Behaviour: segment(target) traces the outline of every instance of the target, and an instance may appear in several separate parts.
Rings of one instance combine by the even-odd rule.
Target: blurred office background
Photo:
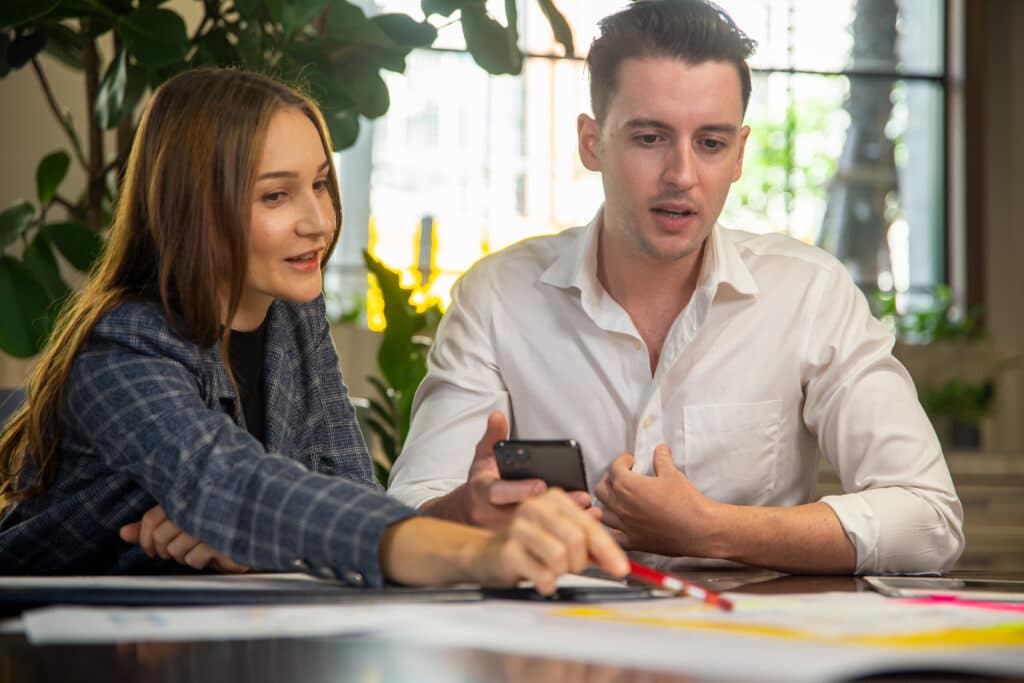
[[[1024,351],[1024,268],[1024,239],[1014,217],[1024,214],[1024,142],[1014,126],[1024,115],[1024,3],[1017,0],[721,0],[721,4],[760,45],[753,59],[754,91],[746,122],[752,127],[743,178],[734,186],[721,223],[756,232],[778,231],[831,250],[845,263],[860,286],[907,342],[903,358],[940,408],[947,388],[986,386],[977,443],[989,450],[1024,450],[1024,363],[1012,360]],[[601,17],[627,4],[622,0],[557,0],[573,31],[576,56],[565,58],[536,2],[519,2],[520,45],[526,56],[521,76],[488,76],[468,55],[458,26],[443,26],[432,49],[413,51],[405,74],[385,73],[392,104],[386,116],[363,123],[356,145],[338,154],[346,227],[325,279],[331,315],[341,321],[336,333],[346,379],[357,396],[373,393],[365,378],[376,373],[374,332],[384,326],[380,296],[363,266],[363,248],[400,273],[418,303],[445,306],[452,282],[479,257],[523,238],[588,222],[601,202],[600,178],[582,168],[576,153],[575,117],[590,108],[582,59]],[[64,134],[52,116],[32,70],[25,68],[0,80],[0,209],[35,192],[34,168],[40,157],[64,145]],[[45,54],[40,57],[57,99],[76,118],[84,118],[81,77]],[[983,336],[952,344],[954,357],[921,351],[948,341],[928,323],[939,317],[953,324],[977,321]],[[401,12],[422,19],[419,0],[363,0],[366,13]],[[0,355],[0,386],[19,386],[32,362]],[[176,0],[167,5],[194,23],[201,19],[201,2]],[[71,193],[84,182],[73,166],[67,184]],[[490,12],[504,20],[504,2],[490,1]]]

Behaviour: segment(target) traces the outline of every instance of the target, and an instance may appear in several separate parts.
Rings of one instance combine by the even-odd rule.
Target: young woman
[[[301,570],[375,587],[387,579],[408,584],[436,584],[467,580],[503,585],[525,577],[550,592],[557,574],[580,569],[592,560],[617,576],[628,570],[624,554],[598,523],[559,490],[520,508],[509,527],[499,535],[419,516],[379,490],[348,398],[328,329],[322,293],[322,271],[340,235],[341,208],[328,134],[316,104],[271,79],[235,70],[196,70],[173,77],[155,93],[139,125],[105,255],[76,300],[65,310],[49,346],[28,384],[28,400],[0,436],[0,503],[7,507],[0,526],[0,573],[170,572],[179,566]]]

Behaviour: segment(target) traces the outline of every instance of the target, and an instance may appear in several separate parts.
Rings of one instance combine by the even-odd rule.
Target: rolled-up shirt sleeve
[[[803,375],[805,398],[803,417],[807,428],[817,435],[819,448],[839,475],[845,494],[821,498],[834,511],[857,553],[856,573],[903,573],[943,571],[950,568],[964,550],[963,513],[938,438],[920,404],[910,375],[892,355],[894,335],[870,314],[866,300],[839,263],[814,284],[819,289],[806,332]]]
[[[503,412],[512,421],[508,391],[502,379],[491,341],[495,338],[490,318],[484,314],[482,303],[492,296],[489,284],[471,270],[453,287],[451,303],[438,329],[434,344],[428,356],[428,371],[416,394],[409,433],[400,456],[392,469],[388,489],[389,494],[409,505],[417,508],[427,501],[446,494],[466,481],[476,445],[485,430],[489,414],[495,411]]]

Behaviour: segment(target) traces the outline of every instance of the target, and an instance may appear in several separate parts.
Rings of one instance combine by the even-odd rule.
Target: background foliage
[[[404,72],[409,51],[433,45],[438,33],[432,24],[398,12],[367,17],[361,8],[346,0],[193,0],[202,6],[202,19],[190,35],[183,17],[163,0],[3,0],[0,4],[0,80],[19,68],[32,69],[52,111],[66,134],[65,148],[47,155],[36,168],[37,194],[33,201],[20,200],[0,213],[0,350],[18,357],[30,357],[43,346],[58,308],[70,292],[58,264],[58,253],[74,268],[85,272],[99,255],[136,123],[136,108],[147,92],[180,71],[201,66],[238,66],[302,84],[322,105],[336,150],[351,146],[359,133],[359,117],[378,118],[389,110],[390,98],[380,70]],[[459,22],[469,50],[477,64],[492,74],[518,74],[523,60],[518,44],[516,0],[505,0],[506,25],[488,14],[485,0],[421,0],[424,15]],[[74,121],[56,98],[39,57],[43,52],[82,74],[88,105],[87,121]],[[571,30],[552,0],[530,0],[539,4],[567,55],[573,54]],[[81,166],[86,175],[86,187],[78,197],[68,197],[60,188],[72,162]],[[104,145],[104,132],[115,131],[116,148],[111,154]],[[111,46],[109,60],[100,45]]]

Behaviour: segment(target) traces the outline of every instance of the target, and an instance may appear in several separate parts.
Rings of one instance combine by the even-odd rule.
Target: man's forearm
[[[466,485],[463,484],[444,495],[428,500],[420,505],[419,510],[423,515],[472,525],[474,523],[466,516],[464,499]]]
[[[704,542],[705,548],[704,556],[731,560],[790,573],[853,573],[856,568],[856,552],[832,509],[824,503],[817,502],[793,507],[758,507],[717,504]]]

